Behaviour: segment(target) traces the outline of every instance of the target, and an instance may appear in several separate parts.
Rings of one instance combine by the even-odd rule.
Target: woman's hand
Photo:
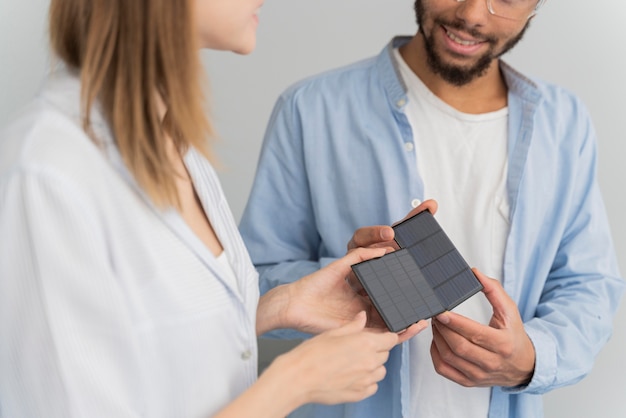
[[[351,270],[352,265],[384,254],[386,250],[382,248],[358,248],[324,268],[293,283],[276,287],[263,296],[260,301],[257,317],[257,333],[261,334],[274,328],[292,328],[308,333],[315,334],[339,327],[351,321],[360,311],[367,312],[367,327],[387,331],[386,326],[367,297],[358,293],[350,283],[356,281]],[[428,326],[426,321],[420,321],[401,333],[398,342],[404,342]]]
[[[398,342],[398,335],[392,332],[366,329],[366,314],[360,311],[354,318],[340,327],[323,333],[305,341],[290,351],[277,357],[252,386],[217,414],[216,418],[226,418],[247,416],[270,417],[283,417],[304,404],[311,403],[332,404],[359,401],[375,393],[378,388],[378,382],[384,378],[386,371],[384,365],[388,358],[389,352]]]
[[[351,270],[352,265],[369,259],[383,256],[386,252],[398,249],[394,239],[394,232],[391,226],[371,226],[357,229],[348,245],[348,254],[325,267],[293,283],[279,286],[274,288],[261,297],[257,313],[257,335],[279,328],[291,328],[313,334],[338,327],[350,321],[359,311],[367,312],[367,328],[388,329]],[[417,334],[427,326],[426,321],[420,321],[400,333],[399,342],[403,342]],[[406,215],[405,219],[427,209],[434,214],[437,210],[437,203],[433,200],[427,200]]]
[[[366,314],[360,311],[352,320],[340,327],[323,333],[311,339],[305,341],[289,352],[278,357],[260,378],[269,377],[274,373],[291,377],[295,383],[291,385],[289,390],[297,403],[302,404],[311,402],[329,404],[358,401],[370,396],[376,392],[378,387],[377,383],[384,378],[386,371],[384,364],[388,360],[389,350],[398,343],[398,335],[390,332],[366,329]]]

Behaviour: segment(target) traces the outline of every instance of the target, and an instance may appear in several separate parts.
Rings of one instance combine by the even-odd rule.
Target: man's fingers
[[[483,286],[483,292],[489,302],[492,306],[495,312],[506,313],[509,306],[513,303],[509,296],[506,293],[501,285],[497,280],[490,278],[481,272],[476,268],[471,269],[475,275]]]
[[[446,334],[446,328],[450,331],[450,335],[457,334],[464,339],[473,342],[471,343],[491,352],[496,352],[505,342],[502,337],[495,328],[479,323],[471,319],[453,312],[447,311],[433,318],[433,322],[437,325],[441,334]]]
[[[425,210],[427,210],[434,215],[438,209],[438,205],[436,201],[432,199],[428,199],[409,212],[405,217],[405,218],[398,222],[394,223],[394,225],[403,221]]]
[[[389,226],[379,225],[377,226],[373,226],[363,227],[356,230],[352,238],[348,244],[348,250],[360,247],[367,247],[382,243],[389,247],[389,242],[394,239],[394,230]]]
[[[348,251],[352,250],[359,247],[390,247],[397,249],[397,244],[393,241],[395,234],[392,227],[384,225],[376,225],[374,226],[368,226],[357,229],[353,235],[347,246]],[[438,206],[435,200],[430,199],[423,202],[409,213],[403,220],[405,220],[414,215],[425,210],[429,210],[432,214],[436,213]]]

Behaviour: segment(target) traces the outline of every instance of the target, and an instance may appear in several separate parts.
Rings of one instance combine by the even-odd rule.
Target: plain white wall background
[[[265,126],[275,100],[283,89],[300,78],[375,54],[396,34],[414,34],[413,0],[318,0],[314,2],[293,0],[268,0],[262,11],[257,50],[247,58],[223,52],[202,52],[211,79],[213,115],[221,140],[216,146],[224,167],[220,175],[235,216],[239,218],[248,195]],[[624,191],[626,169],[623,163],[626,147],[623,119],[626,115],[626,37],[622,25],[626,17],[626,3],[622,0],[598,0],[591,2],[550,0],[536,18],[525,38],[506,59],[522,71],[565,86],[583,98],[594,119],[599,138],[600,160],[600,178],[622,272],[626,271],[626,199]],[[0,126],[4,125],[15,111],[36,92],[49,65],[45,26],[48,0],[0,0]],[[577,385],[555,391],[545,396],[546,417],[589,417],[626,418],[626,363],[623,359],[626,347],[626,303],[622,303],[615,325],[614,337],[600,355],[592,373]]]

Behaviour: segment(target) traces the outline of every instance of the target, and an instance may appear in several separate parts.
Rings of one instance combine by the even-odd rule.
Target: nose
[[[457,3],[456,14],[455,12],[457,18],[463,21],[470,27],[479,27],[485,25],[489,16],[489,12],[487,8],[486,0],[465,0]]]

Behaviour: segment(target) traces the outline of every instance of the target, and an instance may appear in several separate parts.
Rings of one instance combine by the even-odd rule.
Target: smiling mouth
[[[459,37],[444,27],[446,34],[451,40],[460,45],[465,46],[472,46],[480,44],[483,41],[475,41],[465,40]]]

